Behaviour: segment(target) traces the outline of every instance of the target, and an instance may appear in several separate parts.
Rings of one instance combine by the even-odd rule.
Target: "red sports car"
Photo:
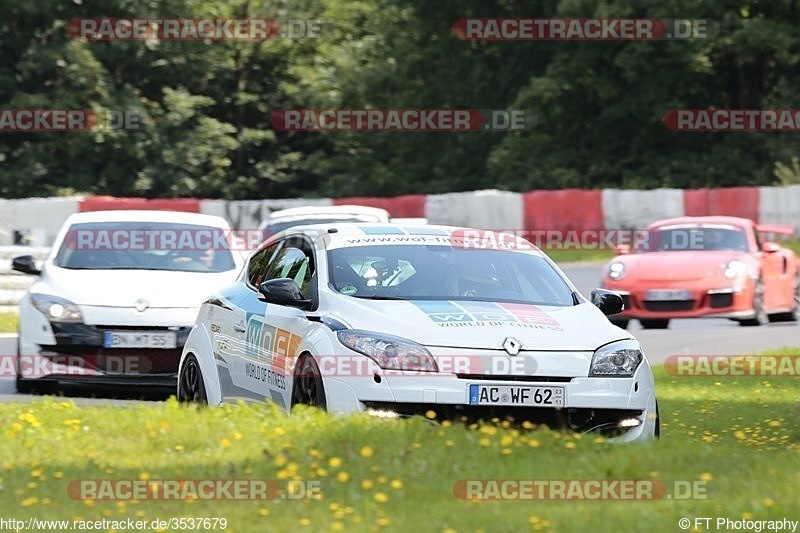
[[[604,267],[602,287],[622,294],[625,305],[623,312],[610,318],[621,327],[627,327],[630,319],[638,319],[643,328],[666,328],[672,318],[715,317],[736,320],[742,325],[760,325],[770,321],[796,321],[800,315],[800,267],[796,253],[762,237],[768,234],[792,235],[792,226],[768,224],[759,225],[748,219],[722,216],[684,217],[659,221],[651,225],[642,239],[632,247],[622,246],[617,248],[617,256]]]

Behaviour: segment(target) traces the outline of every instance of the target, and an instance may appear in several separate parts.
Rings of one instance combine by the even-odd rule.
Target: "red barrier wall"
[[[332,200],[333,205],[360,205],[386,209],[392,217],[415,218],[422,218],[426,217],[426,195],[406,195],[386,198],[370,197],[357,197],[337,198]]]
[[[200,200],[183,198],[173,199],[166,198],[160,199],[132,198],[123,198],[108,196],[95,196],[82,199],[79,203],[79,212],[107,210],[167,210],[200,213]]]
[[[523,200],[524,212],[523,217],[525,230],[556,230],[560,231],[601,230],[604,226],[604,221],[602,205],[602,191],[596,190],[567,189],[550,191],[536,191],[523,194]]]
[[[684,190],[684,205],[685,215],[690,216],[723,215],[744,217],[759,221],[760,191],[758,187],[732,187],[730,188],[708,189]]]

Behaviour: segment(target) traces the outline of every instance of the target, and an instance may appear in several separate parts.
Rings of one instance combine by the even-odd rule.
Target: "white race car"
[[[19,337],[17,367],[17,389],[22,392],[29,392],[40,384],[62,381],[112,385],[141,383],[174,388],[181,350],[201,304],[207,295],[235,279],[244,262],[243,255],[229,246],[231,237],[229,225],[220,217],[189,213],[161,211],[98,211],[71,215],[60,230],[53,247],[40,270],[29,255],[13,259],[14,270],[39,277],[19,303]]]
[[[295,226],[325,223],[356,222],[370,222],[383,223],[390,222],[389,211],[380,208],[356,205],[330,205],[328,206],[308,206],[289,208],[272,212],[268,218],[262,222],[259,228],[262,232],[265,239],[280,232]]]
[[[179,400],[218,405],[231,400],[271,400],[288,410],[295,404],[310,404],[338,412],[368,411],[386,416],[422,414],[432,409],[440,417],[479,419],[505,417],[579,431],[597,431],[620,441],[645,440],[660,433],[653,374],[636,338],[610,323],[605,315],[620,312],[623,300],[613,292],[597,289],[588,302],[550,259],[537,248],[509,234],[512,246],[473,247],[457,236],[471,230],[430,225],[405,227],[388,224],[328,224],[293,228],[269,239],[251,254],[238,280],[205,301],[182,352],[177,393]]]

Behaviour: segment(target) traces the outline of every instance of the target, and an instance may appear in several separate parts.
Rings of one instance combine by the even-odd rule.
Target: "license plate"
[[[175,332],[159,332],[137,331],[133,332],[127,331],[104,331],[103,347],[108,348],[144,348],[167,349],[173,349],[177,347],[177,336]]]
[[[691,299],[691,294],[689,290],[673,289],[660,289],[658,290],[650,290],[646,291],[646,300],[653,301],[666,301],[687,300]]]
[[[565,387],[553,387],[498,385],[491,385],[471,384],[469,390],[469,405],[530,406],[563,407],[565,402]]]

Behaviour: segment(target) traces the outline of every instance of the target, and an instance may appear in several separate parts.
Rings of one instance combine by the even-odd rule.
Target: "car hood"
[[[566,307],[537,306],[488,302],[462,301],[387,301],[362,300],[345,296],[335,296],[334,315],[354,329],[378,331],[409,339],[428,346],[500,350],[504,339],[511,337],[521,342],[523,350],[548,351],[592,351],[609,342],[632,337],[613,325],[594,305],[587,303]]]
[[[664,252],[652,252],[637,254],[616,258],[611,262],[622,261],[626,266],[627,273],[623,281],[689,281],[722,277],[725,264],[734,259],[747,260],[748,254],[737,251],[668,251]]]
[[[30,291],[58,296],[80,305],[91,306],[126,307],[134,307],[137,300],[145,299],[149,308],[199,307],[205,298],[215,290],[233,281],[237,274],[237,269],[219,273],[185,272],[154,270],[78,270],[64,269],[48,265],[46,275],[31,287]]]

